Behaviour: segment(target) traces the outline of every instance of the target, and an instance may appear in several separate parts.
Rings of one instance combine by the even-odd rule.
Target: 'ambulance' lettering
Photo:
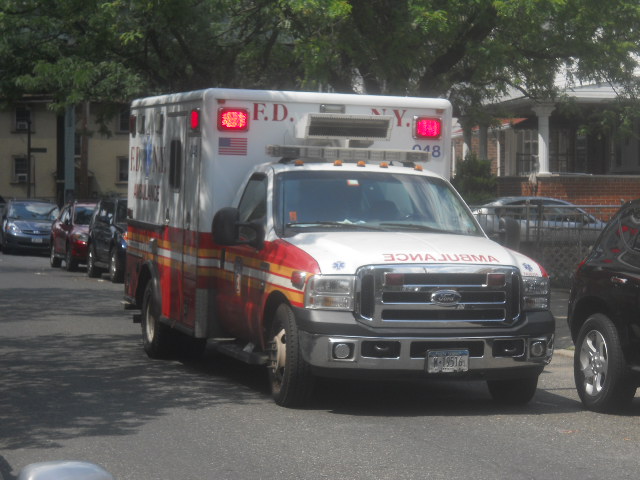
[[[427,253],[388,253],[383,255],[383,260],[386,262],[428,262],[479,263],[501,263],[498,259],[490,255],[462,254],[444,254],[434,255]]]

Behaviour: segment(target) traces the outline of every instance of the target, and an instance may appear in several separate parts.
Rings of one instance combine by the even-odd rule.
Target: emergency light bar
[[[324,161],[330,161],[341,160],[345,162],[357,162],[362,161],[374,163],[387,162],[408,163],[425,162],[429,160],[429,152],[418,150],[377,150],[358,148],[324,147],[299,145],[269,145],[265,148],[268,156],[292,159],[312,159]]]

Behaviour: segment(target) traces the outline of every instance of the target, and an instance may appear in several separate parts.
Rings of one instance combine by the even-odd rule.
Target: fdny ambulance
[[[125,280],[126,306],[142,311],[133,318],[141,323],[144,349],[151,358],[202,351],[206,345],[243,361],[266,366],[276,403],[291,407],[303,405],[312,395],[315,377],[386,378],[412,377],[486,380],[491,394],[499,402],[526,403],[535,394],[539,374],[552,358],[555,321],[549,310],[549,278],[539,264],[488,239],[460,196],[447,181],[451,171],[451,104],[442,99],[297,92],[208,89],[140,99],[132,103],[128,200],[128,245]]]

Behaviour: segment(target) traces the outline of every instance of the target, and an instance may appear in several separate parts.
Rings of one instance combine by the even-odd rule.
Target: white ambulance
[[[448,180],[451,169],[451,104],[441,99],[294,92],[211,89],[140,99],[132,103],[128,209],[129,237],[124,294],[129,308],[139,308],[144,348],[150,357],[165,357],[179,350],[200,353],[206,344],[243,361],[267,366],[275,401],[282,406],[300,406],[312,396],[315,377],[325,376],[485,379],[495,400],[523,404],[534,396],[539,375],[552,358],[555,322],[549,310],[549,281],[545,270],[534,261],[489,240]]]

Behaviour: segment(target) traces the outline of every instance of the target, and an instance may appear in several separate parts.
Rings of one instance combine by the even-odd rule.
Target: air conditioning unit
[[[29,129],[29,125],[27,121],[17,121],[16,124],[16,130],[27,130]]]
[[[17,183],[26,183],[27,181],[27,175],[26,173],[22,173],[20,174],[16,174],[15,178]]]

